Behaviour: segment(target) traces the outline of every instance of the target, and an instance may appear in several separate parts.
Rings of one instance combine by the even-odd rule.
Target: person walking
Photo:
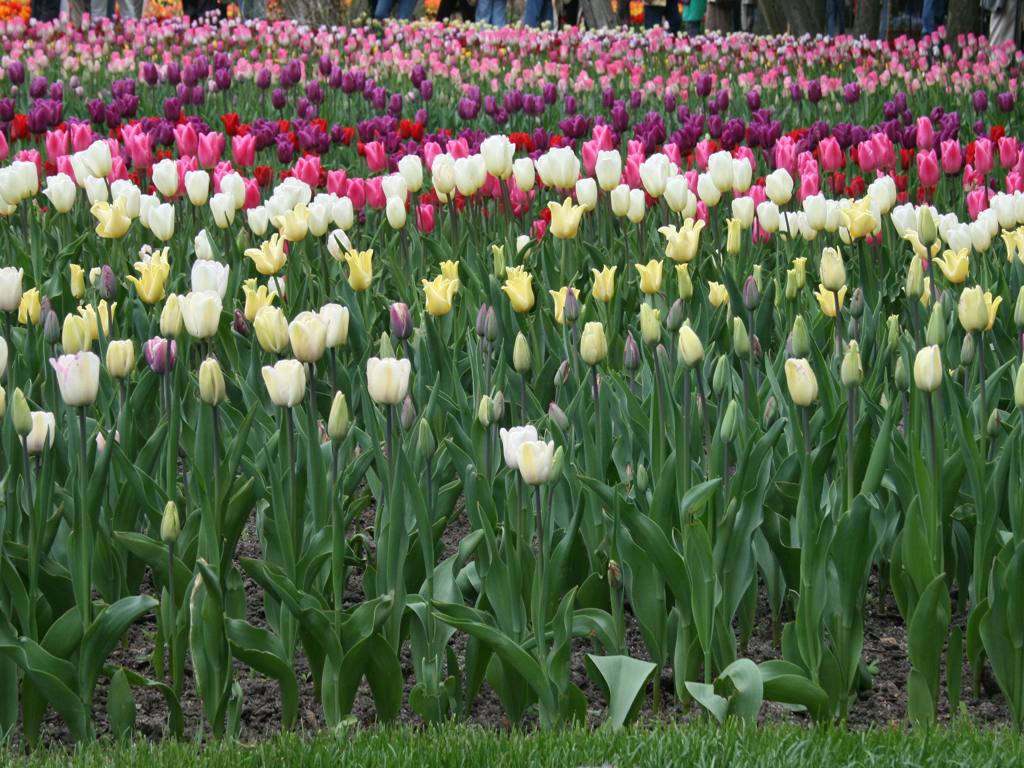
[[[733,14],[736,0],[710,0],[707,4],[705,27],[707,33],[717,32],[721,34],[729,34],[733,32]]]
[[[679,12],[678,0],[645,0],[644,9],[644,25],[646,29],[662,28],[667,20],[670,33],[674,34],[678,33],[682,25],[682,18]]]
[[[1020,33],[1021,24],[1024,19],[1024,2],[1020,0],[982,0],[982,7],[990,12],[989,35],[989,42],[995,48],[1017,39]]]
[[[478,0],[476,8],[475,19],[476,23],[488,23],[495,27],[504,27],[506,24],[507,0]]]
[[[690,37],[698,37],[701,33],[701,29],[707,7],[707,0],[689,0],[689,2],[684,4],[683,13],[683,20],[685,24],[686,34]]]

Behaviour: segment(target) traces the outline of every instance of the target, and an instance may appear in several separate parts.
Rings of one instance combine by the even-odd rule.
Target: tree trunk
[[[798,37],[804,34],[814,34],[826,32],[825,0],[758,0],[759,9],[771,34],[787,33]]]
[[[982,31],[980,24],[982,13],[979,0],[955,0],[949,2],[946,23],[946,40],[955,50],[959,50],[958,37],[973,32],[977,34]]]
[[[873,40],[879,33],[882,0],[859,0],[854,23],[853,33],[855,37],[865,36]]]
[[[615,13],[611,7],[610,0],[580,0],[580,9],[586,20],[586,25],[588,29],[616,28],[619,24]],[[628,9],[628,0],[619,0],[625,2]]]

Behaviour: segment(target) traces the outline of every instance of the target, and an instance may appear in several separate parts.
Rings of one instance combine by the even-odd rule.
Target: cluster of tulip
[[[515,724],[534,706],[545,727],[585,716],[588,703],[570,676],[570,643],[587,638],[586,672],[603,691],[613,726],[635,719],[651,681],[657,710],[665,664],[674,670],[673,700],[715,715],[754,718],[766,699],[825,721],[844,717],[872,676],[861,654],[869,573],[877,571],[881,607],[890,589],[908,626],[910,720],[935,720],[944,680],[955,713],[965,653],[977,687],[987,661],[1019,724],[1024,718],[1024,653],[1016,645],[1012,606],[1023,599],[1024,498],[1012,478],[1024,464],[1024,151],[1014,132],[1017,60],[972,41],[944,108],[923,109],[939,86],[923,86],[869,107],[859,90],[891,85],[867,65],[844,88],[841,76],[872,51],[891,56],[881,72],[931,73],[902,45],[710,39],[701,50],[654,32],[642,66],[623,53],[567,63],[570,46],[603,47],[602,35],[405,26],[328,38],[284,24],[182,29],[129,23],[120,32],[143,42],[151,30],[211,51],[178,61],[162,39],[145,57],[101,60],[86,45],[66,49],[61,66],[78,73],[66,97],[38,43],[78,46],[72,30],[30,36],[11,26],[7,80],[30,88],[1,101],[0,202],[2,345],[0,571],[0,728],[35,744],[47,704],[60,713],[76,741],[94,738],[93,700],[99,677],[110,678],[106,707],[116,736],[132,729],[132,687],[153,687],[167,700],[169,732],[181,733],[186,660],[212,735],[236,733],[246,692],[235,661],[279,682],[284,728],[298,715],[297,654],[304,653],[328,725],[344,722],[365,677],[382,722],[408,707],[428,723],[467,717],[485,681]],[[107,662],[134,622],[156,615],[149,676]],[[742,656],[763,586],[783,659],[757,665]],[[824,91],[864,123],[781,128]],[[306,84],[287,125],[253,117],[275,77],[283,91]],[[739,64],[774,50],[821,75],[792,81]],[[426,133],[427,114],[402,122],[403,94],[470,128]],[[463,55],[481,82],[505,69],[510,89],[500,106],[458,74]],[[262,588],[267,629],[248,623],[242,570]],[[679,64],[720,55],[737,79],[702,72],[683,82]],[[103,73],[140,75],[110,83],[109,102],[84,102],[84,84]],[[223,113],[224,134],[201,117],[240,94],[253,122]],[[628,656],[624,630],[631,614],[651,660]],[[237,543],[251,520],[262,557],[236,559]],[[282,59],[260,67],[257,41],[277,32]],[[446,530],[464,515],[471,531],[444,560]],[[416,684],[405,697],[400,653],[410,644]],[[507,135],[474,129],[485,118],[533,130]],[[305,71],[310,56],[349,35],[345,44]],[[534,69],[510,62],[513,45],[538,60]],[[956,107],[979,114],[970,142]],[[954,584],[967,629],[952,621]],[[451,82],[435,94],[425,66]],[[469,636],[462,660],[452,648],[456,631]],[[592,90],[595,119],[577,114]],[[320,107],[347,123],[328,129]],[[148,573],[159,597],[139,594]]]

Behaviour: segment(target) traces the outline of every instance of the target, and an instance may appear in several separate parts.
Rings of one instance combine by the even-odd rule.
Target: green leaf
[[[251,668],[278,681],[281,698],[282,714],[282,728],[286,730],[292,727],[297,715],[298,701],[298,687],[294,669],[288,659],[281,641],[277,636],[265,629],[254,627],[246,621],[235,619],[226,619],[225,624],[229,643],[233,655]]]
[[[634,721],[642,704],[646,690],[646,685],[658,668],[654,663],[631,658],[627,656],[598,656],[589,653],[585,657],[586,666],[591,679],[601,687],[608,704],[607,722],[616,730]]]
[[[107,709],[111,730],[118,741],[126,740],[135,728],[136,720],[136,703],[131,691],[124,671],[119,669],[112,677],[107,695]]]

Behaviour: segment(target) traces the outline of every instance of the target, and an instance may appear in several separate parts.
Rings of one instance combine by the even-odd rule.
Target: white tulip
[[[169,203],[163,203],[153,208],[149,213],[149,227],[155,237],[164,242],[168,241],[174,234],[175,225],[174,206]]]
[[[187,194],[192,205],[199,207],[205,206],[209,198],[210,182],[210,176],[205,170],[197,170],[195,171],[187,171],[185,174],[185,186]]]
[[[411,367],[410,361],[404,358],[400,360],[393,358],[380,359],[372,356],[367,362],[367,385],[369,395],[376,403],[386,405],[395,405],[402,402],[405,398],[408,390]]]
[[[594,179],[590,178],[581,178],[576,183],[577,202],[589,212],[594,210],[597,204],[597,185]]]
[[[501,428],[499,432],[503,447],[503,454],[506,466],[515,471],[519,470],[517,459],[518,448],[524,443],[538,440],[538,433],[535,427],[531,425],[526,426],[517,426],[510,429]]]
[[[178,192],[179,180],[177,165],[175,161],[171,159],[164,159],[157,163],[152,168],[152,175],[154,184],[159,192],[166,198],[170,198],[176,196]]]
[[[104,203],[109,201],[109,194],[107,184],[104,178],[90,177],[86,179],[85,189],[90,206],[98,202]]]
[[[222,192],[214,195],[210,201],[210,209],[213,214],[216,226],[221,229],[225,229],[230,226],[234,219],[236,209],[235,200],[233,195]]]
[[[56,210],[61,213],[66,213],[72,210],[77,193],[77,188],[71,177],[66,174],[61,173],[48,178],[44,193]]]
[[[213,250],[209,240],[208,234],[206,229],[201,229],[194,239],[195,252],[197,259],[204,260],[214,260],[214,255]]]
[[[415,193],[419,192],[423,185],[423,169],[421,159],[416,155],[406,155],[399,160],[398,165],[398,171],[406,181],[407,187],[410,192]]]
[[[226,293],[231,267],[212,260],[200,260],[195,261],[191,270],[191,288],[194,293],[213,292],[217,293],[223,302]]]
[[[595,166],[595,173],[597,180],[603,191],[610,192],[618,186],[621,180],[622,170],[622,160],[618,151],[600,150],[598,154]]]

